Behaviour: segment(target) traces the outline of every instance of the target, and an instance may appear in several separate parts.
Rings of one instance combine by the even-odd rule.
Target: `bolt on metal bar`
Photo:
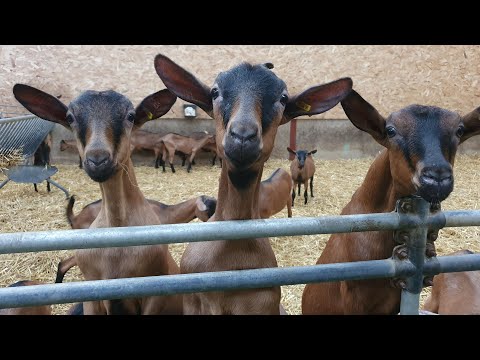
[[[20,287],[9,287],[0,289],[0,308],[18,307],[66,303],[108,299],[114,299],[199,292],[236,290],[331,281],[369,279],[397,276],[407,276],[413,274],[415,270],[414,266],[407,262],[387,259],[379,260],[305,266],[212,272],[116,279],[74,282],[58,284],[35,285]]]
[[[442,213],[421,220],[416,216],[405,215],[400,219],[398,213],[387,213],[362,214],[316,217],[302,217],[278,219],[252,220],[237,220],[217,222],[177,224],[145,226],[71,230],[13,233],[0,234],[0,254],[75,249],[115,247],[179,243],[218,240],[237,240],[249,238],[322,234],[353,232],[403,229],[432,224],[441,228],[446,221]]]
[[[406,239],[406,243],[409,262],[415,266],[415,273],[406,279],[406,288],[402,290],[401,296],[400,315],[418,315],[420,300],[420,295],[423,285],[423,269],[425,261],[425,256],[428,226],[419,226],[409,230]],[[419,197],[412,197],[408,199],[412,209],[411,212],[416,214],[421,219],[426,219],[430,211],[430,203]]]

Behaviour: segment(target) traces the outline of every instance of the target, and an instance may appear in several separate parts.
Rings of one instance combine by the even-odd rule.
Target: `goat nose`
[[[251,141],[257,137],[258,132],[258,128],[255,127],[254,129],[250,128],[242,127],[233,128],[233,126],[230,130],[230,136],[237,140],[242,142]]]
[[[95,152],[97,153],[89,154],[87,156],[87,162],[94,166],[100,166],[108,162],[109,158],[109,154],[106,152]]]
[[[435,183],[448,182],[452,180],[453,176],[451,167],[437,167],[433,168],[427,168],[422,171],[422,176],[426,182],[432,183],[435,182]]]

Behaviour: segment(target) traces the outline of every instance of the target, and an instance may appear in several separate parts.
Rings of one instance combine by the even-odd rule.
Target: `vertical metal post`
[[[406,278],[405,286],[402,290],[401,296],[400,315],[418,315],[420,295],[423,285],[423,268],[425,260],[425,256],[428,228],[427,226],[419,226],[408,231],[403,237],[406,247],[408,259],[416,268],[415,274],[410,277]],[[415,214],[422,220],[427,218],[430,211],[430,203],[419,197],[416,196],[400,200],[399,212]]]

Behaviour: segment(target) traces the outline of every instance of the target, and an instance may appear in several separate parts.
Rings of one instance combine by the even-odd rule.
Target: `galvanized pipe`
[[[387,259],[379,260],[294,267],[257,269],[158,276],[74,282],[68,283],[25,286],[21,287],[9,287],[0,289],[0,308],[55,304],[107,299],[114,299],[197,292],[234,290],[331,281],[383,278],[397,276],[408,276],[414,273],[415,269],[410,263]]]
[[[3,124],[11,123],[15,122],[37,118],[37,116],[33,115],[23,115],[25,116],[20,116],[16,117],[6,118],[0,119],[0,125]]]
[[[466,255],[458,255],[444,256],[433,258],[426,262],[424,266],[424,275],[435,275],[441,273],[455,272],[468,271],[475,271],[480,270],[480,254],[468,254]]]
[[[425,226],[419,226],[409,230],[408,229],[405,243],[407,247],[409,262],[415,266],[415,273],[411,276],[406,278],[406,288],[402,289],[401,297],[400,312],[401,315],[418,315],[420,296],[423,285],[423,270],[425,259],[426,244],[428,228]],[[419,197],[413,197],[407,200],[412,207],[411,212],[416,214],[421,219],[427,219],[430,209],[430,203]]]
[[[480,211],[476,210],[456,210],[454,211],[444,211],[445,219],[446,219],[445,223],[445,227],[453,227],[476,226],[480,226]]]
[[[240,220],[216,222],[177,224],[146,226],[71,230],[11,233],[0,234],[0,254],[75,249],[115,247],[143,245],[164,244],[220,240],[231,240],[251,238],[322,234],[352,232],[403,229],[431,225],[441,228],[446,221],[442,213],[421,220],[416,216],[404,216],[400,219],[397,213],[386,213],[363,214],[315,217],[302,217],[278,219],[254,220]]]

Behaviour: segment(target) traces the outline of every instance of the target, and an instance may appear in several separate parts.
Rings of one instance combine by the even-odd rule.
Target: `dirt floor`
[[[52,193],[47,193],[45,183],[40,184],[38,193],[34,192],[32,184],[17,184],[10,182],[0,190],[0,233],[69,229],[65,214],[66,199],[63,192],[52,186]],[[307,205],[297,199],[293,212],[294,217],[338,215],[364,177],[372,160],[372,158],[357,160],[316,161],[317,168],[314,189],[315,198],[310,198]],[[217,196],[220,169],[217,165],[213,167],[204,159],[195,166],[190,174],[178,164],[176,174],[145,166],[135,168],[137,179],[145,197],[172,204],[203,194]],[[54,281],[58,262],[71,255],[74,251],[53,251],[46,252],[4,255],[0,255],[0,286],[5,286],[20,280],[31,279],[50,283]],[[479,181],[480,156],[472,156],[463,155],[457,157],[455,168],[455,189],[448,199],[442,203],[442,210],[469,209],[480,209],[477,185]],[[285,266],[314,265],[330,235],[310,235],[278,238],[270,238],[279,264],[283,268]],[[89,179],[86,174],[75,165],[58,165],[59,172],[51,178],[67,188],[70,193],[76,195],[75,213],[91,202],[100,198],[99,186]],[[466,248],[476,252],[480,251],[479,235],[480,227],[450,228],[441,230],[436,243],[438,254],[442,255]],[[289,314],[301,314],[301,297],[304,285],[282,286],[282,302]],[[289,160],[271,160],[266,163],[264,178],[268,177],[276,168],[281,167],[289,170]],[[78,268],[72,268],[63,281],[76,281],[82,279]],[[185,246],[176,244],[169,246],[178,262]],[[64,314],[70,305],[53,305],[55,314]],[[285,209],[273,217],[281,218],[288,216]],[[428,293],[429,289],[422,291],[422,304]],[[0,173],[0,182],[6,177]]]

